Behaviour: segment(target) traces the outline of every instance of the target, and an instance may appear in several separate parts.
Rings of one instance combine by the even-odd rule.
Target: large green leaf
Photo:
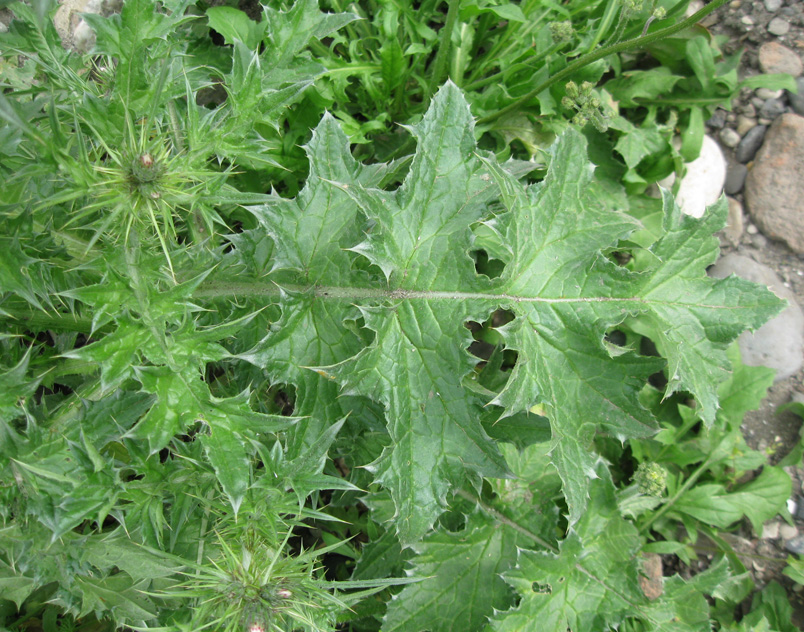
[[[346,393],[369,397],[384,404],[392,443],[375,465],[379,480],[389,489],[397,509],[395,523],[403,543],[422,537],[445,506],[449,488],[475,476],[506,476],[505,463],[479,423],[479,405],[492,403],[508,416],[540,404],[553,428],[551,459],[561,477],[572,524],[582,516],[595,463],[590,440],[601,427],[620,438],[649,436],[657,424],[637,398],[648,377],[665,364],[623,349],[614,354],[603,339],[609,330],[630,318],[642,319],[659,333],[656,342],[667,361],[668,393],[684,389],[696,397],[703,420],[714,420],[717,386],[729,369],[726,348],[746,326],[756,327],[779,310],[781,302],[766,289],[737,279],[711,280],[704,273],[718,251],[713,234],[725,222],[725,205],[714,206],[701,221],[684,216],[669,197],[665,197],[663,233],[652,246],[652,264],[635,274],[604,255],[639,227],[634,219],[596,203],[584,137],[569,129],[552,147],[546,179],[526,187],[491,158],[478,158],[470,112],[459,90],[449,83],[438,92],[422,122],[410,129],[419,144],[408,174],[399,188],[391,192],[365,185],[344,143],[329,146],[327,155],[313,155],[309,188],[317,193],[274,205],[297,219],[287,220],[276,209],[260,211],[275,222],[265,228],[274,237],[277,266],[272,275],[284,290],[283,321],[290,323],[314,305],[328,314],[328,326],[343,333],[293,330],[295,349],[317,349],[323,339],[340,340],[354,330],[354,345],[365,346],[352,357],[311,366],[307,352],[292,372],[276,372],[296,384],[301,398],[311,397],[298,369],[315,368],[324,379],[335,378]],[[476,363],[465,351],[471,341],[465,322],[482,321],[502,307],[516,317],[500,331],[507,347],[517,350],[518,360],[498,397],[481,401],[461,383]],[[496,239],[506,268],[495,281],[477,273],[469,253],[473,246],[472,226],[481,220]],[[356,221],[365,223],[366,239],[343,252],[326,243],[301,252],[295,242],[316,244],[298,221],[309,217],[313,227],[332,226],[333,242]],[[279,326],[262,343],[259,364],[267,367],[296,357],[271,346],[289,335]],[[489,202],[499,197],[505,207],[492,215]],[[327,165],[344,165],[329,177],[322,177]],[[376,268],[368,267],[351,253],[367,258]]]

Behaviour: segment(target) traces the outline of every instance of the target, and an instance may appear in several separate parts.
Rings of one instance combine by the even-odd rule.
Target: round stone
[[[727,147],[732,148],[737,146],[741,139],[740,135],[734,130],[730,128],[724,128],[720,131],[719,136],[721,143]]]
[[[770,74],[785,73],[797,77],[804,72],[804,64],[798,54],[778,42],[767,42],[760,47],[758,58],[760,68],[762,72]]]
[[[791,27],[790,23],[783,19],[778,17],[774,17],[770,22],[767,28],[768,32],[774,35],[781,36],[785,35],[789,32]]]

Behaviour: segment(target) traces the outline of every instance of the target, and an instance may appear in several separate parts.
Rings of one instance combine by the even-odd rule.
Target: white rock
[[[767,88],[757,88],[756,93],[757,97],[764,100],[771,99],[778,99],[783,95],[784,91],[781,89],[776,90],[772,90]]]
[[[781,538],[785,540],[789,540],[794,538],[798,536],[798,529],[794,526],[789,525],[785,523],[780,526],[779,530],[779,534]]]
[[[726,175],[726,162],[716,141],[708,135],[704,137],[700,156],[692,162],[686,164],[685,173],[681,180],[676,198],[677,203],[685,214],[698,218],[702,217],[707,206],[715,203],[722,193]]]
[[[765,539],[774,540],[779,538],[780,527],[780,523],[777,521],[769,521],[763,525],[763,529],[762,538]]]

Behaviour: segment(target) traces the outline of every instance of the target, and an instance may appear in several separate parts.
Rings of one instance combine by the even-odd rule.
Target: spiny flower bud
[[[643,494],[647,496],[657,497],[661,497],[665,491],[666,485],[667,472],[660,464],[653,462],[644,462],[639,464],[637,471],[634,475],[633,479]]]
[[[631,14],[636,13],[642,10],[643,6],[643,0],[624,0],[623,9],[626,13]]]
[[[561,22],[552,22],[549,26],[552,39],[556,43],[568,41],[574,36],[574,30],[570,21],[563,21]]]
[[[662,20],[666,17],[667,13],[666,9],[662,6],[655,8],[652,14],[652,17],[657,20]]]
[[[575,82],[570,81],[565,85],[565,89],[568,97],[574,100],[578,98],[579,94],[578,86]]]

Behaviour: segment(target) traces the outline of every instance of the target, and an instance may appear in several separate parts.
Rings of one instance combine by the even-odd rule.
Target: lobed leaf
[[[669,196],[665,196],[663,234],[652,246],[653,264],[637,273],[617,265],[604,254],[639,228],[631,217],[597,205],[584,137],[569,129],[552,147],[547,175],[541,183],[525,186],[491,159],[477,155],[470,112],[458,88],[449,83],[439,91],[422,122],[410,129],[419,144],[408,174],[397,191],[383,191],[360,179],[362,172],[341,140],[312,155],[311,177],[297,201],[276,201],[275,206],[255,209],[274,239],[277,265],[289,273],[301,295],[283,297],[283,322],[290,323],[315,306],[332,317],[329,327],[338,328],[338,318],[355,323],[354,304],[373,340],[349,358],[347,347],[320,357],[319,364],[300,364],[276,374],[295,383],[302,401],[321,379],[337,379],[346,393],[366,396],[384,405],[392,444],[375,464],[379,480],[390,490],[396,506],[395,524],[403,544],[421,538],[445,506],[448,490],[473,475],[507,476],[506,464],[479,423],[479,401],[461,383],[475,363],[464,351],[471,341],[463,324],[469,320],[483,321],[498,308],[510,310],[515,320],[498,330],[508,347],[516,350],[519,358],[503,390],[489,402],[509,415],[541,405],[553,429],[551,459],[561,476],[572,525],[582,516],[596,463],[590,440],[600,427],[621,439],[651,435],[657,423],[637,398],[649,375],[662,369],[663,361],[624,350],[613,355],[603,336],[628,319],[644,319],[660,334],[657,343],[668,362],[669,393],[684,389],[697,397],[702,418],[709,423],[715,416],[717,383],[728,375],[727,347],[746,325],[756,327],[779,310],[781,302],[766,289],[737,279],[711,280],[704,273],[718,251],[714,233],[725,221],[725,205],[715,205],[701,221],[684,216]],[[365,216],[366,240],[348,249],[379,267],[384,276],[372,278],[344,251],[317,244],[301,226],[330,227],[333,242],[360,218],[349,198]],[[476,272],[469,254],[474,239],[470,226],[481,219],[497,236],[506,268],[494,282]],[[300,330],[293,348],[276,355],[288,333],[279,327],[260,344],[260,366],[277,366],[309,346]],[[325,119],[317,132],[318,142],[337,137],[334,121]],[[350,335],[342,328],[317,334],[313,348],[325,349],[320,341]],[[490,216],[488,207],[496,186],[506,211]],[[302,378],[298,368],[318,366],[316,379]],[[351,348],[365,343],[353,337]]]

